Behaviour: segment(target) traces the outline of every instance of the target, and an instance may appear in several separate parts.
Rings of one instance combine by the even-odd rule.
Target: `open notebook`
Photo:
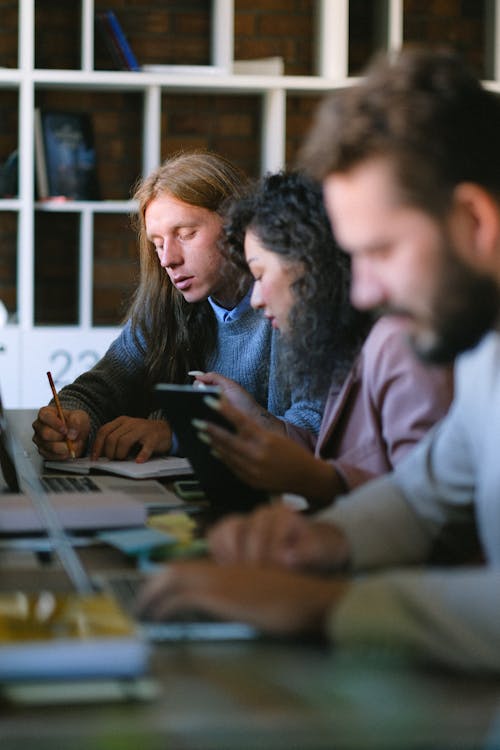
[[[85,457],[64,461],[45,460],[46,469],[55,469],[66,473],[87,474],[95,472],[103,472],[134,479],[144,479],[189,476],[193,474],[193,470],[187,458],[172,456],[153,458],[142,464],[137,463],[133,460],[111,460],[103,457],[93,460]]]

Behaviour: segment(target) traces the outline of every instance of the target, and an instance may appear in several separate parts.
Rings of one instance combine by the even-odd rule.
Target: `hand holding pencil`
[[[48,370],[47,375],[52,392],[55,404],[59,418],[66,428],[66,422],[52,376],[51,372]],[[66,436],[66,442],[70,457],[74,459],[76,457],[76,453],[74,445],[72,441]]]

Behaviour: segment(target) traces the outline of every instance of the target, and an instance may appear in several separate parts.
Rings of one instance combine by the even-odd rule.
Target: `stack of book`
[[[55,593],[48,591],[37,593],[28,593],[21,591],[0,593],[0,683],[24,680],[76,679],[91,678],[133,678],[144,674],[147,668],[149,648],[132,620],[109,595],[98,593],[85,595],[74,593]]]

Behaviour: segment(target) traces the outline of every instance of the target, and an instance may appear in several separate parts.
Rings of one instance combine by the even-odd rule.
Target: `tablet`
[[[224,417],[204,403],[204,398],[209,395],[220,399],[221,389],[214,387],[201,388],[191,385],[177,385],[160,383],[155,386],[155,401],[170,423],[177,437],[182,454],[188,458],[211,506],[216,513],[241,512],[249,511],[257,505],[267,502],[269,498],[266,492],[252,488],[237,477],[232,472],[224,463],[213,455],[209,446],[198,438],[197,430],[192,424],[192,419],[199,419],[220,424],[231,430],[232,426]]]

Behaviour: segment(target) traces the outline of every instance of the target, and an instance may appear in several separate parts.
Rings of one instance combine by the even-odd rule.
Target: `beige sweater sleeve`
[[[328,632],[334,643],[350,649],[371,648],[422,660],[438,662],[447,666],[464,670],[500,673],[500,569],[481,568],[418,570],[402,569],[386,573],[378,573],[352,580],[352,585],[338,607],[332,612],[328,622]]]

